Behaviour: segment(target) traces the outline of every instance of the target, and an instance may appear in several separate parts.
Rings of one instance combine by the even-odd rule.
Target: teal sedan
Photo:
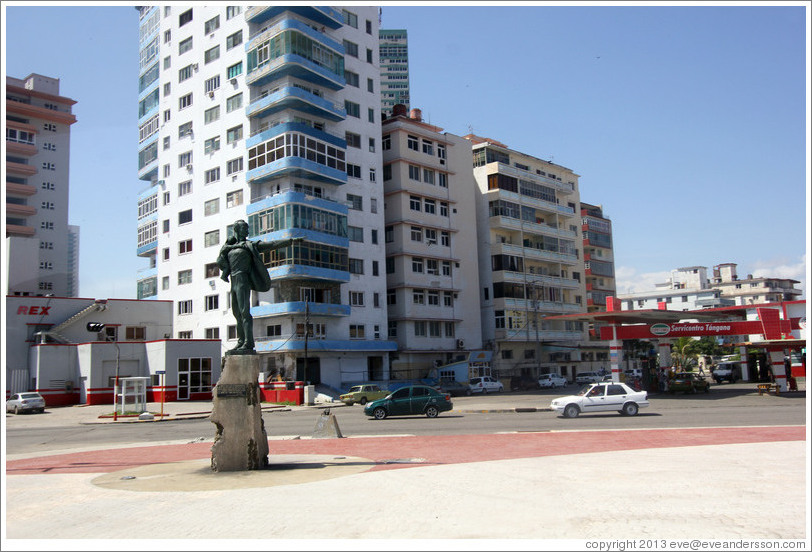
[[[452,410],[453,404],[450,400],[450,395],[442,393],[431,387],[420,385],[413,385],[398,389],[386,397],[367,404],[364,409],[365,414],[379,420],[384,419],[389,416],[404,415],[425,415],[430,418],[435,418],[442,412]]]

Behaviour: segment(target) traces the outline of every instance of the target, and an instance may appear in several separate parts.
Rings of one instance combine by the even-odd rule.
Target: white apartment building
[[[139,86],[139,176],[148,186],[139,197],[138,252],[150,265],[139,274],[138,295],[174,301],[174,328],[178,338],[221,339],[224,351],[235,346],[235,322],[229,307],[229,283],[222,281],[215,260],[235,221],[248,221],[252,239],[271,241],[302,237],[304,242],[264,256],[274,284],[269,292],[253,294],[254,334],[263,372],[342,388],[351,382],[389,379],[388,355],[396,345],[386,339],[386,279],[382,264],[384,258],[378,21],[377,7],[253,6],[139,6],[141,51]]]
[[[723,263],[713,267],[713,279],[708,278],[708,267],[700,266],[682,267],[671,271],[671,276],[666,282],[655,284],[655,289],[617,295],[622,302],[623,310],[661,309],[674,310],[694,310],[730,306],[743,306],[755,304],[795,301],[803,292],[794,286],[800,282],[791,279],[763,277],[755,278],[748,274],[746,279],[738,279],[736,263]]]
[[[468,357],[468,351],[481,349],[481,330],[478,293],[479,287],[475,209],[475,195],[472,191],[472,153],[469,141],[422,121],[421,111],[413,108],[408,115],[405,105],[396,105],[393,116],[383,121],[382,142],[386,224],[385,228],[388,323],[388,337],[399,345],[391,363],[390,372],[399,379],[422,378],[435,366]]]
[[[6,248],[5,269],[7,273],[6,295],[75,297],[78,293],[78,227],[68,225],[70,138],[71,126],[77,121],[71,110],[76,101],[60,95],[58,78],[31,74],[23,79],[6,76],[6,158],[5,162]]]
[[[500,377],[555,372],[573,378],[580,358],[580,343],[587,340],[583,323],[576,321],[544,321],[545,316],[586,312],[586,290],[583,275],[583,244],[579,231],[581,220],[578,175],[568,168],[513,150],[495,140],[467,135],[472,144],[475,184],[478,188],[476,207],[481,313],[484,348],[494,350],[493,367]]]
[[[387,117],[393,115],[394,105],[404,105],[408,112],[410,105],[409,66],[408,47],[408,34],[406,29],[382,29],[379,32],[380,44],[381,92],[381,109]]]

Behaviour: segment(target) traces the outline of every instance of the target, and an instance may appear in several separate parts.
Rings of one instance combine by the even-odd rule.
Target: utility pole
[[[304,348],[305,355],[304,360],[304,367],[303,372],[305,385],[309,384],[308,383],[308,367],[309,363],[308,352],[308,338],[310,321],[309,308],[309,299],[306,295],[305,300],[305,325]]]

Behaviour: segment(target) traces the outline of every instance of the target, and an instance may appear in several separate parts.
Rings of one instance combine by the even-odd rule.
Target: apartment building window
[[[345,39],[343,41],[343,45],[345,50],[345,54],[353,57],[358,58],[358,54],[359,50],[357,44]]]
[[[372,23],[369,19],[365,21],[366,25],[366,33],[371,35],[372,33]]]
[[[363,197],[347,193],[346,197],[350,209],[361,211],[363,208]]]
[[[373,62],[373,50],[368,48],[366,50],[366,62],[372,64]]]
[[[426,337],[426,321],[414,321],[414,330],[415,336],[420,337]]]
[[[168,233],[170,229],[170,221],[167,219],[166,219],[162,221],[162,229],[163,233]]]
[[[215,168],[205,171],[204,178],[205,184],[209,184],[220,180],[220,167],[215,167]]]
[[[182,211],[178,214],[178,224],[181,225],[193,222],[192,221],[192,211],[191,209]]]
[[[179,15],[179,27],[184,25],[192,21],[193,15],[193,11],[194,10],[190,9]]]
[[[373,260],[372,263],[372,276],[379,276],[379,263],[377,260]],[[376,230],[373,230],[373,243],[377,244],[377,241]]]
[[[438,261],[437,259],[426,259],[426,274],[437,275],[439,274]]]
[[[207,139],[204,143],[204,154],[210,154],[215,152],[220,149],[220,136]]]
[[[359,87],[359,75],[356,73],[345,69],[344,74],[346,83],[348,86]]]
[[[226,204],[227,208],[238,206],[243,204],[243,190],[238,190],[233,192],[228,193],[226,197]]]
[[[370,168],[369,171],[369,181],[372,182],[376,182],[376,169],[374,168]]]
[[[212,34],[215,30],[219,29],[220,25],[219,15],[209,20],[204,23],[204,34]]]
[[[216,106],[209,109],[204,112],[204,124],[208,124],[213,122],[219,120],[220,116],[220,106]]]
[[[188,270],[183,270],[178,272],[178,285],[184,285],[192,283],[192,273],[191,269],[186,269]]]
[[[438,179],[438,186],[445,188],[449,187],[448,186],[448,182],[447,175],[446,173],[439,172],[441,173],[437,173]]]
[[[242,139],[243,135],[243,125],[238,125],[240,126],[233,127],[227,130],[227,143],[232,144]]]
[[[343,17],[344,23],[357,29],[358,27],[357,15],[351,12],[346,10],[342,10]]]
[[[347,115],[356,118],[360,118],[360,104],[346,100],[345,101],[345,108]]]
[[[219,244],[219,230],[215,230],[204,233],[204,247],[208,247],[213,246]]]
[[[220,76],[218,75],[209,79],[204,82],[204,86],[205,92],[211,94],[216,90],[220,88]]]
[[[178,156],[178,167],[183,168],[192,163],[192,151],[188,151],[183,153]]]
[[[193,47],[193,37],[188,38],[183,40],[179,42],[179,55],[183,54],[188,51],[190,51]]]
[[[360,227],[348,226],[348,237],[349,241],[358,242],[363,243],[363,229]]]
[[[179,98],[179,110],[181,110],[188,107],[192,105],[192,93],[189,93]]]
[[[350,339],[365,339],[365,326],[357,324],[350,324],[349,329],[349,335]]]
[[[192,244],[192,239],[187,239],[189,240],[184,240],[179,242],[178,246],[178,255],[184,254],[191,253],[193,245]]]
[[[424,154],[433,155],[433,142],[429,141],[430,140],[423,139],[422,142],[422,151]]]
[[[447,291],[443,293],[443,304],[445,307],[449,307],[453,306],[453,292],[452,292]]]
[[[350,147],[359,148],[360,150],[361,144],[361,136],[357,134],[346,131],[345,134],[345,138],[347,142],[347,146]]]
[[[270,325],[266,326],[266,337],[281,337],[282,333],[281,332],[281,324],[277,324],[275,325]]]
[[[227,113],[231,112],[242,107],[243,101],[242,103],[243,93],[238,94],[231,97],[227,98],[226,103],[226,109]]]
[[[236,77],[243,73],[243,63],[239,62],[233,65],[232,65],[227,68],[227,78],[231,79]]]
[[[219,213],[219,198],[214,198],[216,199],[209,200],[204,203],[204,215],[207,216],[213,215]]]
[[[192,306],[192,300],[187,300],[183,301],[178,301],[178,315],[183,315],[192,314],[193,311]],[[168,289],[168,284],[166,288],[163,289]]]
[[[440,160],[441,158],[441,164],[444,164],[444,160],[446,159],[446,145],[442,144],[437,144],[437,155]]]
[[[188,180],[178,183],[178,197],[182,196],[192,193],[192,180]]]
[[[208,311],[215,310],[219,309],[219,295],[210,295],[205,297],[205,310]]]
[[[388,322],[388,337],[391,338],[396,338],[397,336],[397,322],[395,321],[392,321]]]
[[[359,292],[349,291],[350,305],[353,306],[364,306],[364,292]]]
[[[171,141],[169,136],[165,136],[163,140],[163,150],[166,150],[170,148]],[[169,165],[165,165],[166,168]],[[165,174],[164,176],[169,176]]]
[[[370,198],[370,212],[374,214],[378,212],[377,207],[377,198]]]
[[[416,273],[423,273],[424,269],[424,259],[421,257],[412,257],[412,271]]]
[[[165,56],[163,60],[163,70],[168,70],[171,66],[171,56]]]
[[[435,174],[433,170],[427,169],[423,169],[423,182],[434,185],[434,178]]]
[[[43,129],[50,132],[56,132],[57,130],[57,125],[50,123],[44,123],[43,125]]]
[[[375,110],[372,108],[368,108],[368,122],[373,123],[375,122]]]
[[[171,119],[171,110],[164,110],[163,115],[163,121],[165,122],[169,122]]]
[[[410,236],[412,241],[419,242],[423,242],[423,235],[422,228],[418,226],[412,226],[410,232]]]
[[[368,92],[373,93],[374,93],[374,83],[373,79],[369,78],[367,80],[367,86]]]
[[[356,259],[350,258],[348,265],[350,274],[364,274],[363,265],[363,259]]]
[[[442,275],[445,276],[451,276],[451,262],[449,261],[442,261],[441,267],[442,269]]]
[[[437,244],[437,234],[436,229],[430,228],[425,228],[425,237],[426,243],[430,245]]]
[[[447,231],[441,231],[441,237],[440,241],[441,245],[446,247],[450,247],[450,233]]]
[[[390,243],[394,242],[394,230],[393,226],[386,226],[385,229],[385,243]]]
[[[407,135],[407,145],[408,149],[411,149],[415,151],[419,151],[419,141],[417,137],[412,135]]]
[[[228,161],[227,164],[227,175],[231,175],[235,173],[239,172],[243,170],[243,158],[239,157]]]
[[[432,199],[425,199],[424,202],[424,211],[429,214],[435,214],[436,212],[436,201]]]
[[[207,64],[214,61],[220,57],[220,49],[219,45],[209,49],[204,52],[204,63]]]
[[[239,6],[227,6],[226,9],[226,16],[227,20],[228,20],[240,14],[242,8]]]
[[[412,180],[419,182],[421,181],[420,174],[420,167],[419,167],[415,165],[409,165],[408,167],[409,175],[409,179]]]
[[[382,137],[382,148],[384,151],[391,150],[391,136],[392,135],[388,134]]]
[[[227,51],[242,43],[242,30],[228,36],[226,40],[226,45]]]
[[[216,262],[212,263],[206,264],[204,268],[205,272],[205,278],[214,278],[220,276],[220,271],[219,267]]]
[[[413,289],[412,296],[412,300],[413,304],[420,305],[425,305],[425,290],[421,289]]]
[[[162,278],[162,290],[168,290],[170,286],[170,280],[168,276],[166,276]]]
[[[347,163],[346,168],[347,176],[355,178],[361,178],[361,167],[353,164]]]
[[[422,211],[421,207],[422,203],[421,198],[417,196],[410,196],[410,209],[416,211]]]

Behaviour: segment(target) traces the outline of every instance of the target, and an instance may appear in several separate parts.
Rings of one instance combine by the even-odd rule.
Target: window
[[[215,231],[206,232],[204,235],[204,247],[208,247],[213,246],[219,244],[219,230],[213,230]]]
[[[231,175],[235,173],[239,172],[243,170],[243,159],[244,158],[240,157],[235,159],[229,160],[227,163],[227,175]]]
[[[187,300],[183,301],[178,301],[178,315],[192,314],[193,310],[192,309],[192,300]],[[168,288],[168,280],[166,289]]]
[[[429,321],[428,326],[429,332],[429,337],[441,337],[441,325],[440,321]]]
[[[365,326],[357,324],[350,324],[349,333],[350,339],[365,339]]]
[[[220,149],[220,140],[219,136],[208,139],[204,142],[204,153],[209,154],[213,153]]]
[[[243,135],[243,129],[242,125],[236,126],[238,127],[233,127],[227,130],[227,143],[230,144],[234,143],[242,139]]]
[[[425,199],[424,202],[424,211],[427,213],[431,214],[435,214],[436,212],[436,201],[432,199]]]
[[[372,23],[370,20],[366,20],[365,22],[366,26],[366,33],[371,35],[372,33]]]
[[[372,108],[368,108],[368,121],[372,123],[376,122],[375,121],[375,110]]]
[[[349,204],[349,208],[355,210],[362,210],[363,206],[363,197],[347,193],[346,197]]]
[[[235,78],[243,72],[243,65],[241,61],[239,63],[232,65],[227,68],[227,78],[231,79]]]
[[[360,105],[354,102],[348,101],[350,100],[345,100],[345,109],[348,115],[356,118],[360,118]]]
[[[190,9],[185,12],[179,15],[179,27],[184,25],[192,21],[193,13],[193,11],[194,10]]]
[[[360,227],[348,226],[348,237],[350,241],[359,242],[363,243],[363,229]]]
[[[183,270],[178,272],[178,285],[184,285],[192,283],[192,273],[191,269],[186,269],[188,270]]]
[[[179,55],[180,55],[192,49],[193,45],[193,41],[192,36],[188,38],[183,40],[179,42]]]
[[[420,174],[420,167],[419,167],[415,165],[409,165],[409,179],[419,182],[421,181]]]
[[[437,174],[438,178],[438,186],[446,188],[448,187],[447,174],[445,173],[439,173]]]
[[[363,259],[357,259],[349,258],[349,272],[352,274],[364,274],[363,265]]]
[[[226,197],[226,204],[227,208],[238,206],[243,204],[243,190],[238,190],[233,192],[228,193]]]
[[[347,147],[361,148],[361,136],[357,134],[350,132],[345,132],[345,138],[347,142]]]
[[[241,30],[227,37],[226,42],[226,49],[229,50],[242,43],[242,32]]]
[[[164,43],[170,43],[171,41],[171,30],[166,30],[164,33]]]
[[[188,122],[183,124],[178,127],[178,135],[179,139],[188,136],[192,136],[192,122]]]
[[[209,109],[204,112],[204,124],[208,124],[218,120],[220,116],[220,109],[219,105]]]
[[[205,81],[204,86],[205,92],[211,94],[220,87],[220,76],[218,75]]]
[[[163,149],[166,150],[170,148],[170,143],[171,141],[169,136],[165,136],[163,140]],[[168,164],[164,166],[168,168]],[[168,176],[168,173],[163,176]]]
[[[379,276],[379,263],[377,260],[373,260],[372,263],[372,275],[375,276]],[[377,232],[378,231],[374,230],[372,231],[373,237],[373,243],[377,244]]]
[[[367,63],[373,63],[373,50],[368,48],[366,50],[366,59]]]
[[[438,263],[438,259],[426,259],[426,274],[437,275],[439,274]]]
[[[205,278],[212,278],[220,276],[220,270],[216,262],[212,263],[206,264],[204,268],[205,272]]]
[[[227,6],[226,11],[226,16],[227,20],[228,20],[241,13],[241,7],[239,6]]]
[[[453,306],[453,292],[446,291],[443,295],[443,304],[444,306],[449,307]]]
[[[422,203],[421,198],[417,196],[410,196],[410,209],[416,211],[421,211],[421,207]]]
[[[179,110],[181,110],[192,105],[192,93],[189,93],[179,98]]]
[[[447,231],[441,231],[441,245],[448,247],[450,247],[450,233]]]
[[[165,70],[170,68],[171,66],[171,56],[165,56],[163,60],[163,69]]]
[[[178,196],[183,196],[192,193],[192,181],[188,180],[178,183]]]
[[[414,321],[414,330],[415,336],[422,337],[426,337],[426,325],[425,321]]]
[[[206,216],[213,215],[219,213],[219,198],[215,198],[204,203],[204,215]]]
[[[382,137],[382,149],[386,151],[391,149],[391,135],[386,135]]]
[[[433,155],[433,142],[429,141],[430,140],[423,139],[422,142],[422,149],[423,153],[430,155]]]
[[[358,58],[358,45],[352,42],[345,39],[343,40],[343,44],[345,51],[346,55]]]
[[[192,222],[192,211],[190,208],[189,210],[181,211],[178,215],[178,224],[180,225]]]
[[[210,295],[205,297],[205,311],[216,310],[219,308],[219,295]]]
[[[371,137],[368,140],[368,148],[370,152],[375,152],[375,139]]]
[[[367,80],[367,86],[368,92],[374,93],[374,83],[373,79],[369,78]]]
[[[211,34],[220,27],[219,15],[218,15],[204,23],[204,34]]]
[[[207,64],[214,61],[220,57],[220,49],[219,45],[216,46],[204,52],[204,63]]]
[[[192,151],[187,152],[183,153],[178,156],[179,161],[178,164],[179,168],[183,168],[192,163]]]
[[[178,254],[184,254],[192,252],[192,239],[187,239],[189,240],[184,240],[179,242]]]
[[[361,178],[361,167],[353,164],[347,163],[346,168],[347,176],[355,178]]]
[[[167,219],[166,219],[162,221],[162,225],[163,233],[168,233],[170,228],[170,221]]]
[[[364,306],[364,292],[359,292],[349,291],[350,305],[353,306]]]
[[[413,289],[413,296],[412,300],[413,304],[421,305],[425,305],[425,291],[422,289]]]
[[[444,217],[448,217],[449,213],[448,212],[448,203],[444,202],[440,202],[440,215]]]
[[[217,167],[206,171],[205,170],[204,177],[205,184],[209,184],[220,180],[220,167]]]
[[[242,107],[242,103],[243,93],[238,94],[231,97],[226,100],[226,109],[227,113],[231,112]]]
[[[171,83],[165,83],[163,89],[163,94],[165,97],[170,95],[171,89]]]
[[[346,83],[348,86],[359,87],[359,75],[356,73],[345,69],[344,74]]]
[[[412,226],[410,234],[412,241],[419,242],[423,242],[423,237],[422,228],[417,226]]]
[[[358,27],[357,15],[353,13],[346,10],[342,10],[344,21],[345,24],[357,29]]]
[[[427,169],[423,169],[423,182],[434,185],[434,178],[435,174],[433,170]]]
[[[423,273],[424,269],[424,259],[421,257],[412,257],[412,271],[416,273]]]

